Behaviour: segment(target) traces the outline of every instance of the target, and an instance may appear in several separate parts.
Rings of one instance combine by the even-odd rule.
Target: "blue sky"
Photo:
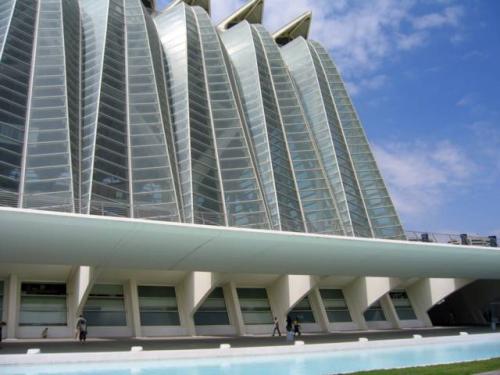
[[[500,234],[500,24],[497,19],[500,12],[500,0],[461,1],[445,0],[267,0],[263,23],[272,31],[307,10],[313,10],[313,25],[310,37],[324,44],[329,50],[343,74],[396,205],[406,229],[447,233]],[[214,22],[219,21],[243,4],[243,0],[212,0]],[[159,0],[160,6],[169,2]]]

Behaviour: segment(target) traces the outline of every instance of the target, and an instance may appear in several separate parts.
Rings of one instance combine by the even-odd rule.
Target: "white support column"
[[[87,266],[77,266],[73,268],[67,281],[68,293],[68,325],[73,329],[76,325],[77,318],[82,312],[90,292],[100,271],[99,268]]]
[[[437,303],[452,293],[460,289],[473,281],[472,279],[442,278],[425,278],[417,281],[406,289],[409,298],[417,318],[427,326],[432,326],[432,323],[428,315],[428,310]]]
[[[237,335],[245,335],[246,331],[240,304],[239,301],[235,284],[234,282],[229,282],[223,286],[223,290],[227,307],[228,313],[230,320],[236,329]]]
[[[329,332],[329,321],[323,301],[320,294],[319,288],[316,285],[309,294],[309,299],[311,306],[316,318],[317,322],[323,332]]]
[[[18,323],[18,315],[20,299],[19,290],[19,283],[18,276],[14,274],[10,274],[8,279],[7,300],[7,305],[6,324],[7,322],[6,332],[7,332],[6,336],[8,339],[12,339],[16,338],[17,329]]]
[[[392,289],[396,288],[401,282],[401,280],[397,278],[377,277],[359,277],[343,289],[345,298],[353,320],[357,324],[360,329],[367,329],[367,325],[363,315],[364,311]]]
[[[283,275],[270,286],[267,290],[273,315],[278,317],[279,321],[282,322],[290,310],[308,294],[318,283],[318,277],[307,275]]]
[[[178,306],[181,323],[186,329],[189,335],[197,335],[193,318],[194,314],[210,293],[217,285],[220,279],[219,274],[210,272],[203,272],[195,271],[193,272],[189,272],[181,283],[176,286],[176,293],[178,300]]]
[[[140,318],[140,310],[138,292],[137,283],[135,279],[130,279],[125,286],[125,293],[129,296],[128,301],[129,299],[129,306],[128,310],[132,328],[132,332],[134,337],[142,337],[142,332]]]
[[[394,306],[390,297],[388,293],[385,294],[385,295],[380,298],[380,302],[385,314],[387,319],[392,325],[395,328],[401,329],[402,328]]]

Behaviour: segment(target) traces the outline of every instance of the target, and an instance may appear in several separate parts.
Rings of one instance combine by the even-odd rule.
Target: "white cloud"
[[[402,34],[398,35],[397,40],[398,45],[399,49],[404,50],[410,50],[422,45],[425,43],[427,37],[427,33],[421,32],[414,32],[416,33],[406,34]]]
[[[477,165],[466,154],[463,149],[447,140],[435,142],[426,142],[418,141],[407,143],[378,144],[373,147],[380,168],[389,186],[397,208],[410,222],[432,212],[437,212],[444,204],[453,199],[464,189],[474,182],[473,176],[477,173]]]
[[[462,7],[458,6],[446,7],[442,12],[438,13],[433,13],[429,14],[419,17],[414,18],[412,22],[415,29],[420,30],[433,28],[447,26],[456,26],[461,18],[464,12]]]

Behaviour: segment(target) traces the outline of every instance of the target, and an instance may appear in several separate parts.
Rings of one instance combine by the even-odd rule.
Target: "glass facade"
[[[332,323],[351,322],[352,320],[342,289],[320,289],[320,294],[322,298],[328,318],[328,320]]]
[[[328,234],[401,239],[404,233],[358,117],[333,60],[321,45],[298,36],[280,47],[264,27],[243,20],[226,30],[215,28],[205,8],[181,0],[160,13],[151,12],[142,0],[3,0],[0,5],[0,205],[14,207],[214,225]]]
[[[242,314],[245,325],[269,324],[273,324],[273,318],[272,314],[266,289],[264,288],[238,288],[237,292]]]
[[[141,325],[146,326],[162,326],[166,325],[171,326],[176,326],[180,325],[178,309],[176,298],[175,287],[155,286],[138,286],[139,305]]]
[[[199,308],[194,315],[194,321],[196,325],[204,326],[205,325],[230,325],[229,318],[227,311],[223,290],[221,287],[217,287],[211,292],[204,302]]]
[[[367,322],[374,321],[386,321],[385,313],[384,312],[382,307],[380,303],[380,301],[377,301],[368,308],[364,313],[364,317]]]
[[[65,326],[67,321],[66,285],[57,283],[39,283],[23,282],[21,285],[21,292],[19,322],[19,326]]]
[[[400,320],[413,320],[417,319],[414,311],[408,296],[405,290],[395,290],[390,292],[389,291],[389,295],[395,308],[397,315]]]
[[[127,326],[123,289],[123,285],[96,284],[93,287],[86,302],[83,313],[89,326]]]
[[[298,320],[299,324],[304,323],[314,323],[316,322],[309,300],[308,296],[306,296],[287,314],[291,317],[292,321]]]

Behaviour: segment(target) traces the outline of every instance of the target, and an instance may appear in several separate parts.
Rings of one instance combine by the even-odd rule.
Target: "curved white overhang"
[[[220,23],[217,28],[222,31],[228,29],[245,20],[251,23],[262,23],[264,3],[264,0],[251,0],[240,8],[235,12]]]
[[[191,6],[198,6],[202,8],[209,14],[210,14],[211,10],[211,4],[210,0],[174,0],[164,9],[166,10],[171,8],[183,2]]]
[[[0,208],[0,259],[2,263],[44,264],[51,265],[84,265],[121,268],[227,272],[238,273],[333,275],[411,277],[458,277],[478,279],[500,279],[500,248],[493,248],[345,237],[244,229],[161,222],[123,218],[115,218],[8,208]]]
[[[312,12],[308,11],[284,26],[273,34],[274,39],[278,45],[284,45],[295,39],[299,37],[308,38],[312,19]]]

